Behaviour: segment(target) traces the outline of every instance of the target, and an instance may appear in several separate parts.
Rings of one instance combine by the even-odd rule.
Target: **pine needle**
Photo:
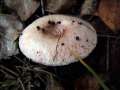
[[[78,59],[83,66],[93,75],[101,86],[104,90],[110,90],[104,83],[104,82],[97,74],[93,69],[80,58],[79,54],[76,53],[72,50],[71,49],[71,54],[75,56],[76,58],[77,59]]]

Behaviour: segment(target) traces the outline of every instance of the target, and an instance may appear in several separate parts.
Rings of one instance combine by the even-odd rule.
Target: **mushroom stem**
[[[72,50],[71,49],[71,54],[75,56],[76,58],[77,59],[78,59],[83,66],[93,75],[101,86],[104,90],[110,90],[104,83],[104,82],[97,74],[90,66],[83,61],[79,55]]]

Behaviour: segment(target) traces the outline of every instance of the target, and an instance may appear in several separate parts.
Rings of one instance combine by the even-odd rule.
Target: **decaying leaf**
[[[119,12],[120,6],[120,0],[108,0],[110,1],[106,0],[101,0],[101,2],[99,4],[98,10],[97,14],[103,21],[111,30],[115,31],[119,29],[120,29],[120,10]]]
[[[0,59],[3,58],[8,58],[6,57],[14,55],[18,53],[18,48],[17,50],[16,45],[15,41],[18,37],[19,32],[22,31],[23,26],[21,22],[14,16],[10,15],[0,15]]]
[[[66,13],[70,12],[71,8],[73,7],[74,8],[79,5],[80,7],[82,5],[81,11],[81,15],[87,15],[93,13],[95,10],[97,2],[97,0],[79,0],[81,1],[77,0],[71,0],[73,1],[65,0],[46,0],[46,11],[53,13]]]
[[[89,15],[93,13],[94,11],[95,13],[97,2],[97,0],[85,0],[81,8],[81,16],[84,15]]]
[[[36,0],[4,0],[6,5],[7,6],[12,9],[16,11],[19,16],[20,16],[21,20],[25,21],[26,20],[32,15],[39,6],[40,4],[41,3]]]
[[[51,13],[63,13],[68,12],[71,7],[75,5],[77,0],[70,0],[72,1],[68,0],[46,0],[46,6],[45,10]]]

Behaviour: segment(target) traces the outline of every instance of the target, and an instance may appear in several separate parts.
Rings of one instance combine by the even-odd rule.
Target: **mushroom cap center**
[[[71,49],[79,54],[81,58],[84,58],[88,56],[96,46],[97,42],[97,37],[96,32],[92,26],[88,23],[78,18],[69,16],[59,15],[49,15],[38,19],[38,20],[35,21],[25,29],[20,37],[19,42],[20,49],[23,53],[23,54],[29,58],[33,61],[39,63],[47,65],[54,66],[66,65],[77,61],[73,55],[71,54],[70,49]]]

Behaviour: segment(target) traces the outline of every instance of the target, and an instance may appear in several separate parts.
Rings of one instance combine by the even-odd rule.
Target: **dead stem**
[[[25,88],[20,78],[17,79],[21,86],[22,90],[25,90]]]
[[[5,70],[10,73],[16,77],[19,75],[13,71],[2,65],[0,65],[0,68],[4,70]]]
[[[31,90],[31,82],[29,80],[28,85],[28,90]]]

